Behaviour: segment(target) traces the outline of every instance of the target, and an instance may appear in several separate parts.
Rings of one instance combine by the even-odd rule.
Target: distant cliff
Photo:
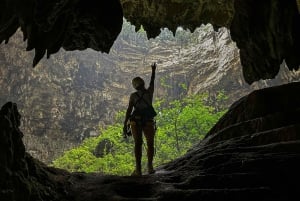
[[[164,28],[157,38],[148,40],[146,34],[142,28],[136,33],[134,27],[125,22],[122,31],[109,54],[103,54],[91,50],[67,52],[62,50],[47,60],[42,61],[35,69],[31,68],[33,53],[24,51],[25,45],[19,32],[5,45],[0,45],[0,81],[2,89],[0,93],[0,104],[10,101],[17,102],[22,116],[22,129],[27,150],[35,157],[45,162],[49,162],[65,150],[81,142],[85,137],[99,135],[98,127],[113,123],[115,112],[126,108],[129,95],[133,90],[130,83],[132,78],[136,76],[143,76],[148,84],[151,69],[149,65],[153,62],[158,62],[155,97],[162,98],[177,99],[188,94],[202,93],[207,92],[213,98],[219,91],[223,91],[229,98],[225,105],[229,105],[234,101],[253,90],[264,87],[299,80],[300,72],[290,72],[283,67],[281,72],[277,79],[270,81],[262,81],[249,86],[243,80],[239,55],[239,50],[231,40],[229,31],[223,28],[216,33],[210,25],[202,26],[192,33],[179,28],[175,34]]]

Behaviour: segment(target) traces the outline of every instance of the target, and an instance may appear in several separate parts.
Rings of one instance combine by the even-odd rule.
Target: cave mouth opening
[[[146,33],[142,27],[136,31],[134,26],[125,20],[122,31],[108,54],[100,54],[92,50],[67,52],[61,51],[49,59],[41,61],[35,69],[25,68],[31,65],[33,54],[24,53],[21,44],[21,36],[17,34],[6,46],[3,57],[7,67],[6,74],[8,78],[6,82],[8,99],[18,103],[22,116],[22,130],[25,134],[24,141],[28,152],[36,158],[48,164],[68,150],[79,145],[86,138],[99,136],[99,124],[102,130],[115,121],[115,113],[126,106],[128,96],[132,90],[130,82],[134,75],[140,75],[148,79],[150,72],[150,65],[153,61],[158,63],[158,74],[156,84],[155,97],[160,100],[165,98],[165,102],[176,104],[173,100],[181,100],[185,97],[197,94],[205,94],[205,101],[210,103],[218,112],[227,107],[237,99],[253,90],[289,81],[285,77],[288,71],[283,69],[283,74],[278,79],[258,82],[249,86],[243,79],[239,57],[239,51],[230,36],[229,30],[221,28],[216,32],[210,24],[201,26],[192,32],[179,27],[175,34],[166,28],[162,29],[160,34],[155,38],[148,40]],[[104,151],[114,151],[110,141],[106,143],[101,143],[80,152],[85,158],[100,157]],[[192,144],[180,147],[180,139],[175,140],[174,147],[182,153],[190,148]],[[198,131],[202,129],[201,136],[197,141],[201,139],[206,133],[208,128],[203,129],[199,127]],[[297,79],[298,74],[294,71],[293,78]],[[222,95],[227,97],[217,102]],[[76,172],[69,167],[65,168]],[[175,135],[175,131],[169,133]],[[1,102],[5,102],[4,98]]]
[[[295,188],[299,176],[297,159],[299,159],[299,137],[296,133],[299,129],[297,108],[299,97],[295,91],[299,91],[299,82],[254,92],[234,104],[233,113],[227,113],[208,136],[198,147],[183,157],[175,160],[162,167],[170,173],[137,178],[131,177],[115,177],[81,173],[71,174],[65,171],[45,166],[29,156],[24,157],[24,147],[22,141],[13,137],[14,142],[0,147],[4,150],[1,157],[6,162],[2,163],[3,189],[0,193],[0,197],[22,200],[26,199],[39,200],[94,200],[101,198],[109,200],[114,199],[132,200],[141,198],[145,200],[172,200],[179,198],[183,200],[196,200],[204,197],[209,200],[246,196],[249,200],[263,197],[271,199],[283,200],[296,194]],[[0,57],[11,58],[7,63],[2,61],[0,63],[10,68],[1,70],[4,80],[2,87],[16,93],[14,102],[23,103],[22,109],[30,108],[22,116],[27,118],[25,124],[29,132],[24,132],[26,138],[33,128],[28,125],[38,125],[38,136],[50,131],[54,136],[52,140],[49,135],[45,136],[41,149],[36,149],[31,153],[44,154],[45,158],[52,154],[46,148],[51,147],[56,151],[56,147],[65,147],[69,136],[73,142],[77,140],[72,138],[77,132],[80,142],[90,136],[96,136],[98,128],[90,125],[107,125],[105,121],[99,123],[99,118],[112,118],[115,111],[108,109],[107,105],[121,106],[126,104],[128,98],[118,96],[118,100],[114,102],[114,95],[119,94],[117,90],[131,90],[118,84],[121,78],[128,81],[132,76],[131,70],[125,69],[127,76],[119,76],[120,68],[107,68],[110,61],[121,62],[117,57],[104,57],[96,53],[97,62],[92,62],[88,59],[78,62],[77,55],[86,54],[82,52],[70,52],[73,58],[63,55],[51,60],[50,71],[45,64],[34,70],[34,75],[24,67],[30,66],[32,60],[24,62],[26,57],[23,52],[18,50],[17,45],[5,52],[0,48]],[[195,19],[212,22],[221,19],[226,19],[225,13],[235,18],[235,26],[229,26],[233,34],[236,29],[235,38],[242,52],[246,53],[242,59],[245,67],[251,67],[247,79],[249,83],[257,79],[275,76],[283,57],[291,70],[291,64],[299,65],[296,51],[289,50],[299,50],[299,26],[292,30],[291,25],[299,25],[299,16],[294,16],[295,10],[299,15],[299,1],[244,1],[200,1],[200,7],[193,6],[199,15],[204,16]],[[233,98],[249,90],[293,80],[299,80],[297,73],[285,74],[285,67],[277,83],[268,80],[244,86],[242,80],[234,76],[237,71],[224,69],[202,71],[213,59],[208,57],[201,67],[189,74],[196,79],[186,79],[173,69],[164,71],[170,77],[160,80],[166,89],[159,92],[171,91],[174,95],[178,92],[167,86],[177,79],[190,82],[196,87],[188,87],[184,84],[180,85],[179,92],[192,88],[196,91],[201,91],[200,83],[205,83],[204,88],[209,93],[215,90],[208,90],[210,86],[222,83],[222,87],[231,86],[225,94],[230,91]],[[188,13],[183,6],[169,6],[170,1],[158,8],[160,2],[146,1],[125,1],[127,8],[123,10],[138,24],[148,21],[154,10],[147,9],[149,4],[163,11],[168,8],[176,14],[178,10]],[[157,22],[165,23],[170,16],[177,21],[177,15],[168,15],[164,17],[159,12],[155,12],[159,17],[152,21],[149,29],[157,27]],[[80,163],[90,167],[89,163],[96,153],[87,146],[81,153],[88,153],[90,158]],[[115,147],[110,145],[110,141],[105,141],[104,146],[99,146],[99,158],[104,151],[112,151]],[[8,9],[3,9],[4,13],[0,18],[15,17],[8,0]],[[132,62],[140,56],[126,46],[127,57]],[[57,6],[65,6],[61,4],[51,3],[53,9],[41,9],[57,14]],[[200,57],[186,57],[187,66]],[[242,126],[232,132],[226,128],[238,124]],[[183,5],[191,1],[172,1],[178,5]],[[68,132],[66,136],[61,135],[61,128],[67,128]],[[32,10],[31,6],[14,6],[27,10]],[[217,64],[226,64],[222,58],[221,53]],[[25,85],[13,82],[12,80],[24,80]],[[116,132],[116,137],[120,132],[112,126],[111,131]],[[165,56],[166,51],[160,51],[158,56]],[[131,168],[131,162],[127,159],[126,167]],[[90,5],[85,3],[84,10],[89,10]],[[181,72],[186,76],[189,70],[185,69]],[[298,10],[291,6],[298,2]],[[146,6],[144,7],[133,7],[129,4]],[[186,17],[178,15],[187,24]],[[43,12],[39,12],[47,20],[47,15]],[[251,50],[257,50],[258,54],[251,54]],[[5,134],[12,130],[8,125]],[[266,56],[258,58],[261,51]],[[11,93],[4,90],[4,97]],[[274,46],[275,55],[270,55]],[[148,67],[143,72],[148,76]],[[235,85],[226,85],[226,83],[239,83]],[[76,154],[74,160],[81,160]],[[82,1],[73,1],[82,5]],[[218,133],[221,129],[227,132]],[[26,94],[26,98],[21,97],[22,94]],[[42,104],[51,106],[44,108]],[[34,10],[40,10],[39,5]],[[87,58],[93,58],[92,53]],[[41,141],[36,138],[36,144]],[[14,20],[10,20],[15,27]],[[132,193],[137,189],[139,193]],[[246,39],[249,35],[254,37]],[[103,67],[99,72],[98,67]],[[74,9],[68,9],[70,13]],[[33,21],[29,20],[29,26]],[[272,64],[266,66],[260,64]],[[69,78],[75,78],[76,82]],[[99,104],[93,104],[99,100]],[[1,140],[2,145],[6,142]],[[73,89],[78,89],[78,93]]]
[[[194,49],[188,48],[198,44],[202,44],[202,46],[197,48],[205,49],[213,44],[216,47],[210,47],[207,54],[210,54],[209,51],[214,52],[222,44],[216,44],[216,37],[216,33],[211,25],[202,26],[192,33],[179,27],[175,34],[166,28],[161,30],[161,34],[157,37],[153,39],[148,39],[145,32],[142,27],[136,32],[135,27],[125,20],[122,31],[111,50],[110,54],[100,54],[90,49],[82,52],[76,51],[74,57],[78,58],[79,72],[81,72],[79,81],[81,85],[92,86],[96,83],[87,83],[86,79],[90,80],[90,78],[95,79],[91,82],[95,82],[98,78],[93,77],[94,72],[91,71],[87,72],[87,68],[91,68],[98,73],[100,68],[106,68],[101,70],[101,75],[108,76],[108,79],[114,82],[127,82],[127,96],[131,90],[130,81],[133,75],[141,75],[147,78],[150,71],[149,64],[157,58],[160,59],[157,61],[159,68],[158,73],[157,88],[155,96],[160,99],[164,98],[166,103],[177,99],[181,99],[189,94],[200,94],[204,93],[205,89],[190,92],[191,89],[189,81],[191,76],[197,69],[197,64],[192,64],[190,69],[185,70],[186,66],[184,57],[192,53],[197,59],[197,63],[201,63],[201,57],[197,57],[197,53]],[[84,139],[97,136],[99,132],[96,128],[83,128],[77,140],[81,143]],[[111,141],[104,143],[100,143],[90,152],[94,155],[99,156],[103,155],[103,149],[111,149]],[[222,94],[222,90],[215,93],[211,90],[210,98],[206,97],[206,101],[216,105],[217,96]],[[184,154],[192,145],[180,145],[180,140],[177,139],[176,146],[177,151]],[[118,68],[119,73],[127,77],[120,80],[114,77],[113,72],[106,72],[112,70],[113,71]],[[222,68],[217,65],[217,56],[214,60],[208,62],[216,64],[207,65],[207,67],[213,66],[217,69]],[[59,112],[62,110],[58,108],[52,108],[55,117],[59,119]],[[197,141],[203,138],[206,131],[208,131],[207,125],[203,130],[200,137],[193,141]],[[119,60],[119,63],[108,64],[106,60],[115,60]],[[28,138],[25,145],[30,146],[33,138]],[[111,101],[110,97],[102,96],[102,101]],[[42,144],[44,145],[50,139],[48,134]],[[37,66],[38,69],[48,67],[41,67],[48,59]],[[112,119],[105,122],[101,122],[104,128]],[[34,152],[37,150],[33,146],[31,154],[39,156]],[[224,106],[219,105],[217,109],[218,113]],[[124,96],[123,88],[117,92]],[[56,104],[66,104],[61,101],[56,100]],[[224,29],[222,34],[227,34],[228,38],[228,32]],[[169,158],[170,161],[175,158],[176,155]],[[52,146],[57,146],[55,140]],[[53,56],[49,60],[56,60]],[[134,59],[132,55],[138,56]],[[66,164],[65,168],[70,170]],[[175,71],[180,73],[171,73]],[[120,106],[124,108],[124,104]],[[85,76],[89,78],[82,78]],[[67,150],[69,148],[63,147]]]

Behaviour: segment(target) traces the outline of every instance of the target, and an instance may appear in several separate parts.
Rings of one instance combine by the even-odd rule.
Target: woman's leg
[[[142,149],[142,130],[140,126],[134,121],[132,121],[130,122],[131,126],[131,129],[134,140],[134,152],[135,156],[136,164],[135,170],[133,174],[136,175],[141,175],[141,167]]]
[[[149,174],[155,173],[154,172],[153,166],[154,148],[154,139],[155,133],[154,122],[152,121],[148,121],[143,129],[147,144],[147,148],[148,166],[148,170]]]

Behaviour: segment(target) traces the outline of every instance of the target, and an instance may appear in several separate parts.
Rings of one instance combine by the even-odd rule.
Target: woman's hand
[[[156,62],[155,62],[151,65],[152,69],[152,70],[156,70]]]

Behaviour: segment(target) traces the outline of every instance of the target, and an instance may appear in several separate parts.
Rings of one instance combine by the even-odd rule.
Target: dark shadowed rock
[[[34,67],[45,54],[50,55],[57,52],[61,47],[67,50],[80,50],[91,48],[99,51],[108,52],[121,29],[123,12],[125,17],[139,28],[142,24],[151,38],[158,35],[162,27],[167,27],[174,31],[179,25],[192,30],[204,23],[210,23],[217,29],[222,26],[230,28],[233,40],[238,43],[245,80],[249,83],[262,79],[274,78],[278,73],[281,63],[285,60],[290,70],[298,70],[300,63],[299,51],[300,45],[300,15],[296,0],[267,0],[263,1],[249,0],[229,0],[225,1],[213,0],[209,1],[205,0],[171,0],[148,1],[142,0],[118,0],[104,1],[90,0],[86,1],[80,0],[47,0],[41,1],[35,0],[29,1],[15,0],[1,0],[0,31],[0,43],[8,40],[20,26],[23,32],[25,41],[27,38],[27,50],[35,49]]]
[[[158,168],[156,174],[138,177],[101,175],[94,173],[90,174],[80,173],[68,173],[64,171],[47,167],[29,156],[24,156],[24,148],[20,151],[18,147],[23,147],[20,133],[17,128],[18,122],[18,114],[15,105],[10,103],[4,106],[0,113],[1,137],[1,177],[1,188],[0,195],[1,200],[57,200],[88,201],[105,200],[109,201],[116,200],[162,200],[166,201],[177,200],[226,200],[231,201],[243,199],[247,201],[260,200],[287,201],[298,196],[300,173],[300,132],[299,115],[300,109],[298,104],[300,99],[299,93],[290,93],[300,91],[300,82],[255,91],[235,103],[208,134],[204,140],[190,150],[186,155]]]
[[[20,26],[25,40],[27,40],[27,46],[26,50],[35,50],[35,56],[33,62],[34,67],[46,53],[48,58],[51,54],[55,53],[61,48],[68,50],[81,50],[89,48],[108,53],[112,45],[121,30],[123,18],[122,10],[119,0],[113,0],[108,1],[86,0],[85,1],[79,0],[51,0],[37,1],[39,0],[28,1],[16,0],[18,1],[2,0],[0,2],[1,7],[0,24],[0,43],[5,40],[7,42]]]
[[[100,141],[97,145],[94,151],[93,150],[93,155],[95,155],[97,157],[102,157],[106,154],[108,153],[112,153],[113,144],[110,140],[106,139],[105,139],[101,141]]]
[[[58,200],[58,198],[65,194],[63,184],[65,185],[65,179],[68,173],[60,170],[49,168],[29,155],[25,153],[25,148],[22,141],[23,133],[19,130],[20,122],[20,115],[16,103],[8,102],[0,109],[0,200],[3,201],[51,200]]]

